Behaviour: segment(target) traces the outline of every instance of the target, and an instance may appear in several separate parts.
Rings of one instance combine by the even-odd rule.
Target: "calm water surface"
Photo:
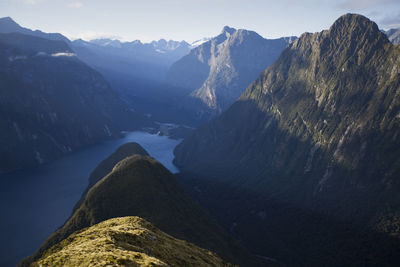
[[[145,132],[130,132],[124,138],[105,142],[79,151],[53,162],[32,169],[19,171],[0,176],[0,209],[1,213],[0,222],[0,266],[14,266],[18,261],[34,252],[48,236],[61,226],[70,215],[73,207],[86,187],[90,173],[98,164],[121,145],[128,142],[136,142],[146,149],[150,155],[159,161],[173,173],[179,170],[172,164],[173,156],[173,150],[180,141],[170,139],[164,136],[152,135]]]

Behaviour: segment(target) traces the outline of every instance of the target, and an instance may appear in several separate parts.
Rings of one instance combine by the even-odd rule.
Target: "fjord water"
[[[154,135],[144,132],[133,132],[125,134],[124,138],[109,141],[83,149],[65,157],[39,167],[7,174],[0,176],[0,208],[1,212],[0,229],[0,239],[1,243],[0,256],[0,266],[13,266],[24,257],[31,255],[40,246],[42,242],[64,223],[71,213],[73,206],[77,202],[88,183],[88,178],[92,170],[104,159],[121,145],[128,142],[138,142],[153,157],[159,161],[172,172],[176,173],[178,169],[172,164],[173,156],[173,150],[180,141],[171,139],[165,136]]]

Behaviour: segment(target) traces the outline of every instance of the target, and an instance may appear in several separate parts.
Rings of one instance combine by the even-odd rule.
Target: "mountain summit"
[[[0,33],[15,33],[15,32],[27,35],[30,35],[47,39],[52,40],[65,41],[63,42],[70,43],[69,39],[62,35],[63,34],[55,33],[46,33],[39,30],[37,30],[33,31],[27,28],[22,27],[17,23],[10,17],[2,17],[4,18],[0,18]]]
[[[138,217],[123,217],[110,219],[80,231],[76,232],[60,243],[51,248],[39,259],[30,265],[33,266],[146,266],[188,266],[205,267],[216,266],[221,267],[225,266],[228,267],[233,265],[225,262],[214,253],[196,246],[183,240],[179,240],[161,231],[145,220]]]
[[[271,40],[265,39],[255,32],[241,29],[238,30],[225,26],[219,35],[191,50],[190,53],[172,65],[167,75],[166,83],[176,88],[180,95],[188,100],[192,109],[193,107],[193,102],[198,101],[197,107],[200,113],[218,114],[230,106],[243,92],[248,85],[256,78],[258,74],[275,60],[290,41],[289,37]]]
[[[236,30],[235,28],[232,28],[228,26],[224,26],[222,30],[221,34],[227,34],[225,33],[232,34],[237,31]]]
[[[284,239],[283,243],[292,245],[293,252],[301,247],[301,258],[287,252],[282,258],[303,261],[304,265],[314,265],[306,260],[308,253],[319,255],[327,261],[316,264],[328,265],[329,253],[333,250],[342,256],[332,260],[329,264],[344,265],[359,263],[364,266],[370,259],[359,257],[345,259],[346,255],[356,255],[362,242],[374,244],[367,254],[379,262],[384,263],[383,248],[394,250],[392,236],[400,236],[398,222],[400,217],[399,200],[396,196],[400,194],[400,93],[400,49],[392,44],[373,22],[360,15],[348,14],[341,17],[327,30],[315,34],[305,33],[285,49],[277,61],[268,68],[247,89],[237,102],[213,122],[198,129],[175,149],[176,163],[184,173],[193,173],[205,178],[198,181],[204,183],[208,179],[230,188],[238,184],[253,194],[255,203],[249,204],[242,203],[234,217],[246,218],[252,216],[248,211],[258,206],[270,223],[275,220],[276,224],[248,222],[241,235],[251,247],[256,235],[260,240],[259,232],[265,231],[265,238],[271,235]],[[290,231],[282,225],[295,218],[303,218],[303,224],[294,225],[290,234],[275,235],[281,231]],[[223,203],[217,195],[213,201],[203,192],[203,197],[212,204]],[[339,244],[347,238],[354,247],[345,249]],[[388,262],[396,262],[400,255],[394,251]],[[304,233],[304,240],[294,238],[298,232]],[[228,204],[221,204],[220,212],[224,214]],[[250,229],[258,229],[252,239]],[[289,210],[284,213],[277,212],[283,207]],[[315,245],[305,248],[307,241]],[[343,235],[339,241],[333,237]],[[264,248],[276,246],[263,244]],[[321,239],[312,239],[317,234]],[[364,233],[355,235],[358,230]]]

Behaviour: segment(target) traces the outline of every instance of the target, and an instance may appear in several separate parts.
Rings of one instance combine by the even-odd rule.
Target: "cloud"
[[[84,6],[82,2],[71,2],[73,3],[69,3],[67,6],[67,7],[72,8],[82,8]],[[34,1],[36,0],[32,0]]]
[[[33,5],[31,6],[41,4],[48,2],[48,0],[14,0],[14,1],[27,5]],[[0,2],[2,1],[4,0],[0,0]]]
[[[391,15],[386,16],[384,17],[379,21],[381,26],[382,25],[385,28],[400,28],[400,12],[399,14]]]
[[[33,5],[37,3],[37,1],[35,0],[24,0],[24,3]]]
[[[338,2],[338,6],[342,8],[349,9],[366,8],[379,5],[392,4],[397,2],[399,0],[345,0],[339,3]]]

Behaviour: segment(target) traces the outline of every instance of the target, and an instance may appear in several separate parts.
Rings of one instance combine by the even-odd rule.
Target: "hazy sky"
[[[232,27],[253,30],[267,38],[275,38],[283,36],[298,35],[304,32],[314,32],[326,29],[341,15],[349,12],[362,14],[377,22],[380,28],[386,29],[400,26],[400,0],[280,0],[276,1],[262,0],[0,0],[0,17],[9,16],[21,25],[28,28],[42,30],[46,32],[60,32],[71,38],[91,39],[101,37],[109,37],[121,39],[125,41],[138,39],[148,41],[161,38],[179,40],[185,40],[191,42],[204,37],[209,37],[217,35],[225,24]]]

